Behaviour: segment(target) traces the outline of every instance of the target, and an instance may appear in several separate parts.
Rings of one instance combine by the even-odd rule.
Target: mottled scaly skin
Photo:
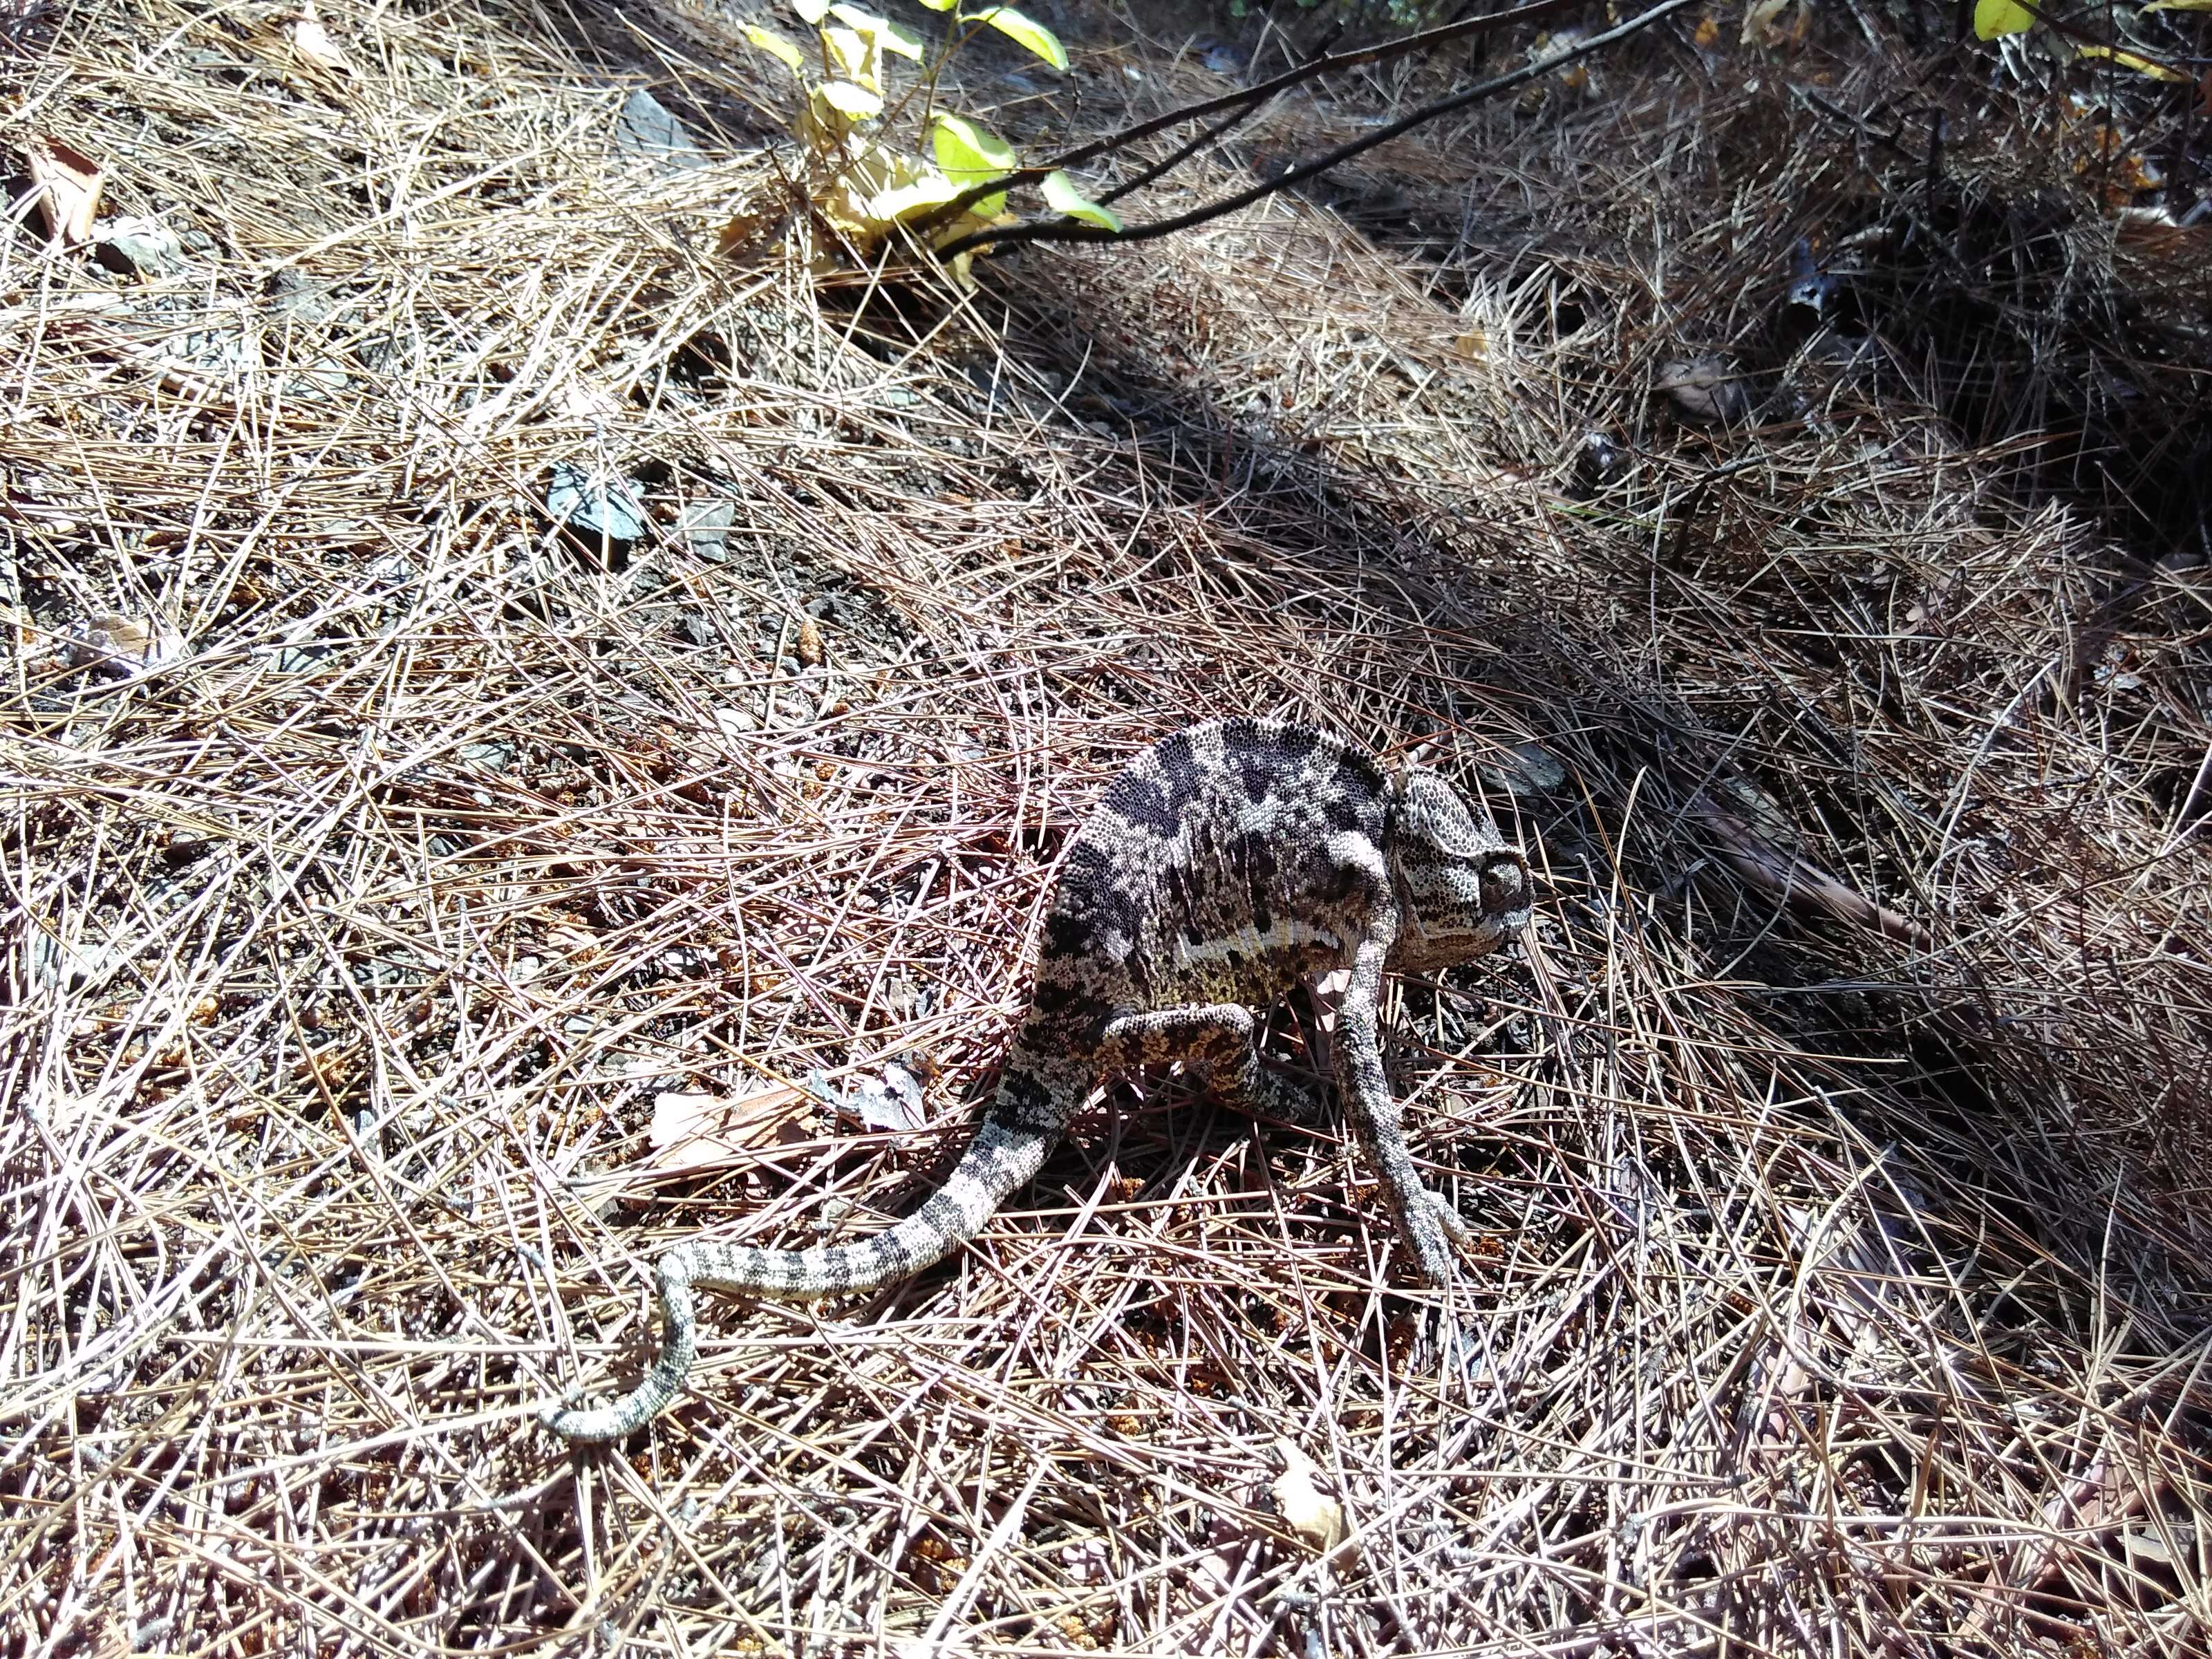
[[[1338,1088],[1362,1151],[1379,1175],[1399,1229],[1431,1283],[1448,1282],[1458,1218],[1422,1187],[1383,1078],[1376,1010],[1384,967],[1425,970],[1491,952],[1526,925],[1531,893],[1526,860],[1438,775],[1416,767],[1393,774],[1361,750],[1303,726],[1239,719],[1199,726],[1156,744],[1117,777],[1070,848],[1042,930],[1031,1005],[973,1143],[942,1189],[890,1231],[855,1244],[781,1252],[697,1240],[671,1249],[658,1267],[665,1346],[652,1372],[634,1392],[603,1409],[550,1408],[545,1425],[575,1441],[605,1441],[629,1434],[678,1392],[696,1349],[695,1286],[797,1300],[879,1287],[933,1265],[970,1237],[1007,1195],[1026,1184],[1103,1073],[1177,1059],[1204,1073],[1216,1093],[1235,1106],[1298,1121],[1314,1116],[1317,1103],[1259,1066],[1253,1018],[1308,978],[1349,968],[1335,1043]]]

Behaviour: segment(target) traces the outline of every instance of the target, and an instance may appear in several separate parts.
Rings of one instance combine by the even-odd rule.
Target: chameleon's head
[[[1529,920],[1534,886],[1524,855],[1504,841],[1486,813],[1479,817],[1458,791],[1437,773],[1415,766],[1401,775],[1396,787],[1390,834],[1390,871],[1401,915],[1399,933],[1389,962],[1394,969],[1435,969],[1490,953],[1522,930]]]

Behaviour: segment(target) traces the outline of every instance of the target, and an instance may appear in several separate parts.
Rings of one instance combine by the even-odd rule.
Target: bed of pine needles
[[[1889,309],[1847,347],[1771,343],[1793,246],[1895,219],[1923,155],[1882,106],[1909,54],[1838,23],[1786,57],[1691,35],[1377,153],[1369,171],[1129,250],[1025,252],[965,295],[933,278],[818,280],[784,252],[768,116],[779,91],[708,13],[324,5],[344,68],[298,51],[295,11],[96,1],[15,17],[8,149],[54,137],[104,166],[107,208],[194,230],[174,274],[126,282],[19,216],[0,243],[5,657],[0,741],[0,1653],[328,1656],[459,1653],[2187,1654],[2212,1613],[2207,1316],[2212,593],[2202,562],[2160,555],[2151,481],[2118,505],[2048,468],[2013,416],[2161,326],[2154,303],[1960,390],[1899,337],[1968,328],[1935,268],[1889,273]],[[1023,1004],[1022,950],[1060,849],[1118,763],[1192,718],[1249,711],[1311,720],[1396,754],[1422,742],[1531,849],[1544,894],[1526,950],[1394,993],[1390,1061],[1424,1166],[1476,1231],[1450,1292],[1412,1281],[1373,1184],[1335,1132],[1247,1123],[1160,1076],[1120,1083],[970,1250],[909,1285],[809,1310],[708,1297],[690,1392],[629,1444],[579,1455],[536,1425],[549,1399],[627,1386],[653,1351],[653,1256],[690,1233],[787,1245],[858,1236],[941,1178]],[[1943,160],[1958,193],[1915,210],[2015,252],[2021,316],[2094,269],[2185,312],[2207,267],[2190,234],[2130,243],[2026,116],[1984,112]],[[1145,199],[1179,210],[1418,90],[1383,76],[1285,101]],[[1124,21],[1079,40],[1074,118],[1103,125],[1228,83]],[[614,142],[629,88],[654,76],[710,159],[676,168]],[[647,521],[631,547],[553,522],[561,483]],[[175,634],[150,670],[84,647],[104,616]],[[2149,479],[2165,368],[2148,356],[2124,436]],[[925,1083],[923,1126],[854,1115],[894,1072]],[[2079,202],[2054,264],[2022,204]],[[1024,118],[987,55],[963,95]]]

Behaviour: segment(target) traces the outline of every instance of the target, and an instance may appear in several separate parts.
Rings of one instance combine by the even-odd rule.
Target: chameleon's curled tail
[[[673,1246],[661,1257],[655,1273],[663,1317],[663,1352],[639,1387],[610,1406],[592,1410],[556,1406],[540,1413],[544,1426],[574,1441],[600,1442],[623,1437],[648,1421],[676,1397],[696,1351],[694,1286],[798,1302],[873,1288],[908,1277],[942,1260],[971,1237],[1006,1198],[1033,1178],[1062,1127],[1063,1097],[1050,1087],[1065,1062],[1024,1063],[1013,1059],[974,1139],[945,1184],[920,1209],[884,1233],[858,1243],[789,1251],[696,1241]]]

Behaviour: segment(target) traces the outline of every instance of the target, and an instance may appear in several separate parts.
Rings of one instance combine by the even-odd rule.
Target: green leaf
[[[2077,47],[2077,56],[2087,58],[2106,58],[2156,80],[2175,82],[2189,82],[2192,77],[2167,65],[2134,52],[2108,46],[2089,45]]]
[[[1068,174],[1063,171],[1055,171],[1047,175],[1040,186],[1046,203],[1056,211],[1118,233],[1122,228],[1122,222],[1110,209],[1091,202],[1079,193]]]
[[[818,25],[830,9],[830,0],[793,0],[793,10],[808,25]]]
[[[1973,18],[1974,31],[1978,40],[1988,40],[2004,35],[2023,32],[2032,27],[2036,21],[2034,15],[2015,0],[1976,0]]]
[[[933,150],[939,165],[962,191],[988,179],[1003,176],[1018,165],[1016,154],[1009,144],[976,123],[961,116],[939,113],[932,125]],[[997,192],[974,204],[971,210],[988,220],[1005,210],[1005,192]]]
[[[2212,10],[2212,0],[2152,0],[2142,9],[2146,11],[2172,10]]]
[[[756,25],[747,24],[742,27],[745,36],[752,45],[776,58],[795,72],[803,72],[804,55],[796,44],[774,31]]]
[[[816,89],[817,94],[838,112],[854,121],[869,119],[881,113],[884,103],[881,94],[849,82],[829,80]]]
[[[956,0],[917,0],[920,3],[928,9],[938,12],[950,11]]]
[[[1012,8],[1000,7],[991,10],[962,13],[958,21],[964,22],[985,22],[1017,41],[1056,70],[1065,71],[1069,66],[1065,47],[1049,30]]]
[[[829,15],[833,15],[863,37],[873,39],[880,49],[919,62],[923,58],[926,46],[921,38],[905,27],[837,0],[828,8]]]

